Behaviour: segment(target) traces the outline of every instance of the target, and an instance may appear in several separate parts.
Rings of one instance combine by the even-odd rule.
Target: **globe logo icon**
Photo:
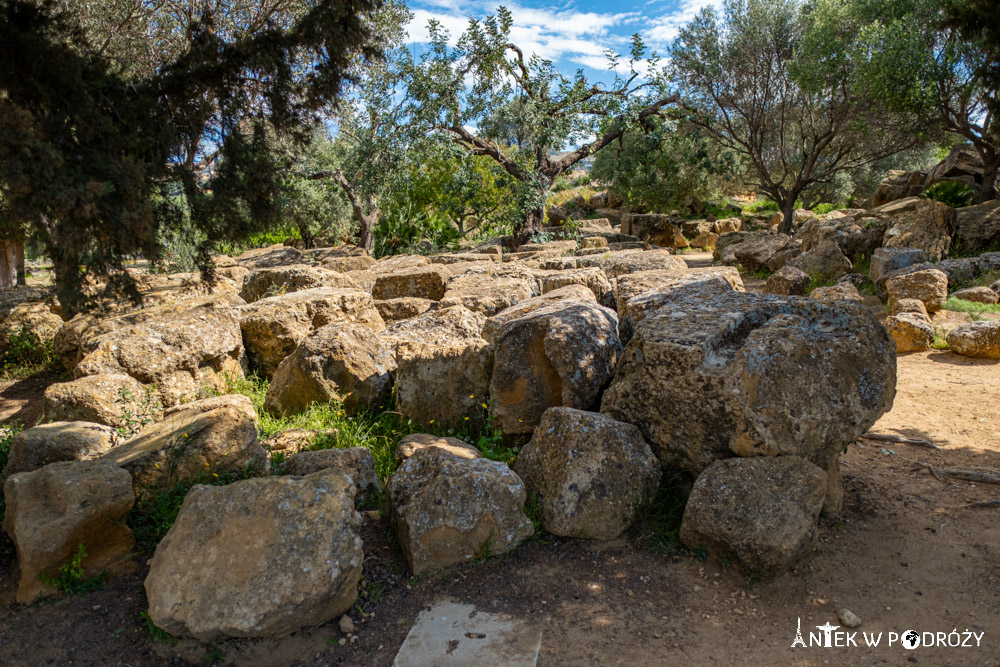
[[[905,648],[911,650],[920,646],[920,636],[918,632],[909,629],[908,631],[904,632],[901,641],[904,647]]]

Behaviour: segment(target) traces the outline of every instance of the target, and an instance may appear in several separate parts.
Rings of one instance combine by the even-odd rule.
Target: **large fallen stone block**
[[[413,297],[439,300],[443,298],[448,281],[452,273],[442,265],[438,264],[427,265],[378,275],[372,291],[374,299],[382,300],[405,297]]]
[[[888,279],[885,284],[888,296],[888,304],[891,311],[896,301],[903,299],[915,299],[923,302],[928,312],[936,312],[943,309],[948,297],[948,277],[944,272],[934,269],[927,269],[901,275],[894,276]]]
[[[960,325],[949,332],[946,337],[950,349],[958,355],[990,359],[1000,359],[1000,321],[979,321]]]
[[[134,542],[133,535],[124,522],[135,501],[129,474],[110,461],[101,460],[53,463],[37,470],[10,476],[4,485],[6,508],[4,528],[16,545],[21,575],[16,598],[18,602],[29,604],[39,598],[57,592],[41,578],[57,579],[60,567],[68,563],[82,546],[86,555],[81,562],[84,577],[90,578],[102,574],[119,575],[135,569],[129,558]]]
[[[441,301],[441,307],[446,308],[459,305],[489,317],[509,307],[538,295],[541,291],[538,279],[522,266],[516,265],[499,266],[494,261],[482,265],[471,267],[469,271],[454,276],[449,280],[446,291]]]
[[[421,423],[448,426],[462,425],[466,417],[475,418],[480,412],[479,407],[487,401],[493,367],[493,349],[485,340],[477,338],[441,344],[414,342],[401,343],[397,349],[396,397],[398,411]]]
[[[87,376],[70,382],[53,384],[44,391],[44,419],[54,421],[86,421],[124,429],[136,428],[159,416],[159,402],[155,395],[155,388],[150,388],[151,394],[147,394],[147,388],[130,376],[118,373]]]
[[[370,294],[357,290],[322,287],[265,298],[243,308],[240,313],[239,322],[251,367],[257,370],[265,377],[270,378],[280,363],[295,350],[299,343],[315,330],[333,323],[358,323],[377,333],[386,328]]]
[[[538,501],[542,528],[551,533],[563,536],[606,540],[615,538],[631,525],[639,509],[655,496],[661,475],[659,463],[635,426],[617,421],[601,414],[556,406],[546,411],[530,442],[520,450],[515,469],[526,485],[529,498]]]
[[[133,438],[111,450],[104,458],[124,468],[132,475],[133,485],[138,496],[144,490],[161,487],[179,482],[193,482],[207,474],[242,473],[247,468],[258,468],[264,465],[266,454],[258,440],[256,419],[247,414],[246,397],[221,396],[184,405],[174,413],[168,413],[162,421],[149,425]]]
[[[354,483],[356,492],[355,501],[361,503],[374,498],[381,490],[381,484],[376,473],[374,457],[367,447],[350,447],[298,452],[286,460],[281,469],[284,475],[305,476],[327,470],[332,470],[347,475]]]
[[[588,409],[594,406],[604,386],[611,380],[622,346],[618,336],[618,319],[614,311],[596,304],[589,290],[581,287],[591,296],[588,300],[556,299],[536,309],[526,308],[508,320],[502,312],[496,317],[506,321],[494,330],[494,364],[490,387],[490,412],[495,424],[506,434],[529,433],[535,428],[546,409],[557,406]]]
[[[526,498],[525,488],[520,478],[503,463],[483,458],[464,458],[437,447],[429,447],[417,451],[403,461],[388,483],[390,518],[397,538],[413,574],[417,575],[482,556],[505,553],[533,534],[533,526],[523,511]]]
[[[415,342],[431,345],[442,345],[464,342],[481,338],[487,317],[480,313],[471,311],[463,306],[451,306],[451,307],[428,311],[417,317],[397,322],[379,335],[381,339],[391,345],[394,351],[401,343]]]
[[[700,284],[674,289],[657,310],[641,320],[603,397],[601,412],[639,427],[666,469],[683,470],[693,477],[717,460],[732,457],[798,455],[829,471],[846,445],[852,443],[892,406],[896,381],[895,345],[884,328],[863,305],[845,301],[834,304],[801,298],[730,292],[705,299]]]
[[[272,477],[247,480],[220,487],[196,485],[187,495],[173,526],[156,549],[145,584],[151,621],[168,633],[209,641],[223,637],[282,637],[304,627],[321,625],[349,611],[355,602],[362,568],[362,542],[358,532],[361,517],[354,509],[354,484],[348,475],[332,470],[303,477]]]
[[[22,431],[13,437],[11,441],[6,465],[0,475],[0,485],[10,476],[19,473],[33,471],[55,462],[91,460],[101,457],[113,448],[119,441],[117,432],[108,426],[83,421],[45,423]]]
[[[929,260],[933,262],[939,261],[947,255],[951,247],[952,237],[956,224],[956,211],[946,204],[934,200],[912,197],[893,202],[872,210],[870,214],[876,217],[888,220],[888,227],[883,238],[883,246],[887,248],[916,248],[925,251]]]
[[[595,266],[602,269],[610,277],[616,277],[630,273],[642,271],[672,269],[677,270],[687,270],[687,263],[681,258],[664,249],[659,250],[641,250],[614,252],[577,258],[577,267],[582,268]]]
[[[207,387],[224,390],[227,377],[242,377],[243,340],[241,336],[238,309],[245,302],[233,292],[223,292],[214,296],[188,299],[175,303],[157,306],[120,316],[98,320],[90,316],[81,316],[67,323],[59,332],[55,346],[60,348],[61,356],[76,378],[93,375],[126,374],[143,384],[155,385],[163,406],[173,406],[196,396]]]
[[[903,353],[928,350],[934,339],[934,332],[933,327],[927,317],[916,313],[902,313],[886,317],[886,327],[896,344],[897,353]]]
[[[378,408],[390,397],[396,365],[390,346],[363,325],[338,323],[316,329],[298,345],[293,353],[283,360],[275,371],[265,397],[265,406],[268,412],[279,417],[304,412],[313,402],[328,403],[333,400],[340,401],[349,415],[371,407]]]
[[[817,538],[817,521],[824,502],[828,478],[822,469],[796,456],[733,458],[715,463],[703,471],[696,480],[686,506],[680,532],[681,541],[691,550],[704,549],[713,556],[730,560],[746,574],[769,578],[780,574],[811,549]]]
[[[327,287],[357,289],[357,285],[349,276],[334,271],[321,269],[307,265],[293,265],[284,267],[263,268],[252,271],[242,286],[240,295],[248,304],[266,297],[321,287]]]

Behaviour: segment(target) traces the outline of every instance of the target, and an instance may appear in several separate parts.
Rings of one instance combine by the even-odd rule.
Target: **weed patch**
[[[46,575],[40,575],[41,580],[47,585],[52,587],[63,593],[70,595],[82,594],[87,592],[104,588],[106,581],[106,573],[100,573],[92,577],[87,577],[82,567],[82,562],[86,557],[86,550],[81,543],[74,554],[68,562],[60,566],[57,577],[50,577]]]
[[[1000,313],[1000,304],[989,304],[967,301],[950,297],[945,304],[944,309],[949,311],[975,314],[990,313]]]
[[[634,528],[638,532],[639,542],[653,553],[673,555],[681,549],[679,533],[688,495],[688,490],[682,475],[676,475],[664,477],[652,501],[641,509],[634,524]]]

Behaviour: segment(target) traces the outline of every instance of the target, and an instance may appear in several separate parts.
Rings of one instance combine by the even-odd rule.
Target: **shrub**
[[[921,192],[920,197],[939,201],[946,204],[951,207],[955,208],[967,206],[971,204],[975,196],[975,192],[972,187],[964,183],[953,181],[943,181],[928,187]]]

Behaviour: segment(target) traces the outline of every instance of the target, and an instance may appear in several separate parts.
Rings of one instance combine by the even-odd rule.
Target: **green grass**
[[[310,446],[310,450],[358,447],[365,447],[371,451],[375,464],[375,470],[384,488],[397,466],[395,451],[400,439],[414,433],[427,433],[458,438],[476,446],[484,457],[513,464],[525,439],[505,437],[489,418],[488,407],[484,402],[479,411],[463,420],[463,426],[458,428],[434,424],[424,425],[398,412],[391,401],[368,412],[350,416],[339,403],[313,404],[303,413],[286,417],[275,417],[265,410],[264,401],[269,383],[255,376],[228,380],[227,393],[246,395],[251,400],[259,417],[258,434],[262,440],[292,429],[315,430],[319,435]],[[126,521],[136,536],[137,550],[144,553],[151,552],[172,527],[187,493],[196,483],[220,486],[261,474],[249,469],[242,474],[217,475],[206,472],[194,481],[179,482],[170,487],[155,490],[140,497]],[[280,464],[284,459],[282,452],[276,452],[272,458],[271,469],[262,474],[280,474]],[[387,502],[384,494],[371,501],[375,507],[385,509]],[[216,391],[205,391],[205,396],[218,395]]]
[[[639,536],[639,542],[651,552],[671,555],[677,553],[681,548],[679,533],[688,495],[687,489],[681,476],[676,475],[664,477],[652,501],[640,510],[634,523],[634,528]]]
[[[945,310],[956,312],[979,314],[986,313],[1000,313],[1000,304],[989,304],[967,301],[959,299],[953,297],[949,297],[944,307]]]
[[[829,278],[825,278],[817,274],[811,274],[809,283],[805,286],[805,294],[807,295],[817,288],[822,287],[831,287],[836,285],[837,283],[836,279]]]
[[[36,334],[29,329],[23,329],[9,334],[6,344],[6,350],[0,357],[0,380],[20,380],[46,370],[55,368],[57,364],[57,358],[53,351],[52,341],[40,341]]]
[[[40,575],[41,580],[47,585],[69,595],[76,595],[104,588],[106,581],[106,573],[100,573],[92,577],[86,577],[82,567],[82,562],[86,557],[86,549],[81,543],[70,560],[59,568],[57,577],[50,577],[46,575]]]
[[[939,332],[935,330],[933,342],[930,345],[931,348],[937,350],[945,350],[950,349],[945,336]]]

